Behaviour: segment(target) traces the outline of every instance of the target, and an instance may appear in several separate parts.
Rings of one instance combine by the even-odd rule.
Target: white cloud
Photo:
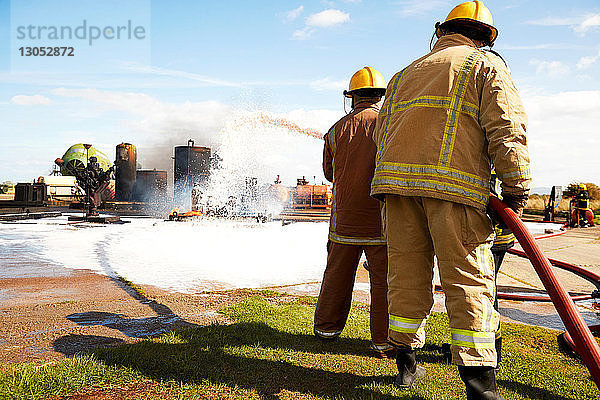
[[[581,22],[581,18],[573,17],[545,17],[539,19],[531,20],[527,22],[532,25],[547,26],[562,26],[575,25]]]
[[[306,21],[306,26],[323,28],[332,27],[350,21],[350,15],[340,10],[334,9],[328,9],[309,16]]]
[[[530,64],[536,66],[536,73],[542,75],[546,75],[550,77],[558,77],[566,75],[570,72],[569,66],[560,61],[542,61],[534,59],[530,61]]]
[[[573,17],[547,17],[529,21],[528,24],[543,26],[569,26],[576,32],[582,35],[588,31],[600,27],[600,13],[595,14],[588,14],[583,16]]]
[[[600,59],[600,49],[595,56],[587,56],[581,57],[577,64],[577,68],[580,69],[585,69],[589,68],[594,64]]]
[[[422,15],[427,14],[435,10],[450,9],[447,1],[435,0],[426,1],[420,0],[410,0],[406,1],[401,1],[396,4],[401,6],[399,12],[401,16],[406,17],[417,15]]]
[[[304,7],[305,6],[301,5],[295,9],[286,12],[285,17],[285,21],[287,22],[292,21],[299,17],[302,13],[304,11]]]
[[[303,40],[308,39],[318,28],[331,28],[350,21],[350,14],[336,9],[328,9],[317,13],[309,15],[306,19],[304,28],[294,31],[292,35],[292,39]]]
[[[528,135],[533,171],[534,186],[564,185],[574,180],[598,182],[600,178],[598,174],[600,170],[600,158],[591,155],[590,149],[597,149],[600,145],[600,138],[597,133],[600,122],[600,91],[573,91],[549,94],[525,93],[522,96],[529,118]]]
[[[28,106],[35,105],[45,105],[50,104],[50,99],[41,95],[37,94],[29,96],[25,95],[17,95],[12,97],[10,101],[15,104]]]
[[[332,125],[343,115],[342,111],[328,110],[323,109],[317,110],[313,110],[297,109],[284,114],[284,118],[294,122],[303,128],[314,129],[323,133],[327,132]]]
[[[123,65],[127,71],[145,73],[185,79],[196,81],[207,85],[208,86],[216,86],[231,87],[242,86],[238,83],[214,78],[199,74],[176,70],[166,69],[158,67],[143,65],[135,63],[127,63]]]
[[[314,31],[315,30],[308,27],[304,27],[303,29],[295,30],[292,35],[292,38],[298,40],[303,40],[307,39],[311,36]]]
[[[591,29],[595,28],[600,27],[600,14],[594,14],[586,16],[584,20],[576,26],[574,28],[575,31],[582,34],[586,32]]]
[[[544,43],[540,44],[520,45],[502,44],[498,44],[497,47],[502,50],[572,50],[576,48],[585,48],[584,46],[580,46],[569,43]]]
[[[82,99],[97,103],[100,111],[114,115],[115,111],[131,115],[123,119],[129,130],[139,134],[163,134],[180,138],[190,135],[198,139],[210,139],[208,135],[220,126],[225,117],[233,112],[231,107],[216,101],[173,103],[167,103],[145,93],[133,92],[109,91],[93,89],[75,89],[60,88],[52,90],[54,95]]]
[[[309,83],[310,88],[317,91],[334,90],[341,91],[347,87],[347,80],[339,80],[335,81],[327,77],[327,78],[315,80]]]

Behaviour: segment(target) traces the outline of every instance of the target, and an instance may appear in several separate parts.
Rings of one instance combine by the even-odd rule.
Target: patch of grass
[[[96,350],[93,357],[81,357],[37,370],[31,366],[8,367],[0,373],[0,397],[15,394],[14,398],[29,398],[73,392],[91,386],[118,384],[125,386],[148,381],[153,383],[152,389],[145,392],[144,398],[253,399],[464,399],[463,385],[454,366],[445,363],[439,351],[442,344],[450,339],[446,314],[433,313],[426,324],[427,342],[417,359],[427,370],[427,377],[415,385],[411,391],[397,391],[392,384],[396,369],[394,360],[380,360],[369,357],[369,329],[368,306],[360,303],[353,304],[346,328],[339,339],[331,343],[317,341],[312,335],[314,306],[298,301],[282,302],[255,296],[221,311],[237,322],[230,325],[217,325],[179,330],[136,343]],[[597,399],[600,393],[589,377],[587,369],[578,361],[560,353],[556,339],[557,332],[539,328],[513,324],[503,324],[504,359],[498,382],[502,394],[508,400],[534,399],[561,400]],[[118,398],[141,398],[140,393],[133,390],[130,397],[124,396]],[[117,394],[109,385],[104,394]]]
[[[107,388],[120,384],[125,381],[133,381],[142,379],[142,374],[129,368],[114,365],[110,366],[92,356],[87,355],[65,360],[55,363],[44,365],[36,363],[20,364],[9,366],[0,366],[0,399],[35,399],[47,397],[65,395],[80,390],[85,387],[100,386]]]
[[[240,296],[250,296],[254,295],[264,297],[283,297],[287,296],[287,294],[267,289],[258,289],[243,288],[239,289],[213,290],[207,290],[200,293],[205,294],[217,294],[221,295],[228,294],[232,294]]]
[[[68,304],[74,304],[78,302],[75,300],[63,300],[65,301],[61,301],[53,304],[59,305]]]
[[[118,280],[132,289],[137,293],[142,296],[147,296],[147,294],[145,290],[131,281],[126,278],[122,276],[118,275],[117,278]]]

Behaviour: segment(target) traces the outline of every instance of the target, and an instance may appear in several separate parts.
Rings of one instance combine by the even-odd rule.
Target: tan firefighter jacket
[[[373,137],[377,146],[376,167],[370,193],[380,199],[386,194],[432,197],[485,209],[488,202],[491,165],[494,164],[498,176],[502,182],[502,195],[522,196],[528,194],[530,184],[529,159],[526,135],[527,116],[517,90],[503,61],[494,54],[478,49],[470,39],[458,34],[440,37],[431,52],[395,75],[388,85],[386,95]]]
[[[332,126],[324,137],[323,168],[325,178],[333,183],[333,198],[330,224],[329,239],[336,243],[360,245],[380,245],[385,244],[382,233],[380,207],[379,202],[370,196],[370,186],[374,171],[376,147],[372,137],[379,109],[375,99],[356,104],[352,112],[342,118]]]

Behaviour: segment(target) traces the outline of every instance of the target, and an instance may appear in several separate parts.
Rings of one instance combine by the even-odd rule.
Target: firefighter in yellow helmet
[[[527,117],[517,90],[502,59],[481,47],[492,45],[498,34],[489,11],[481,1],[468,1],[453,9],[444,23],[436,25],[437,41],[431,51],[396,74],[389,82],[374,134],[377,147],[376,166],[371,188],[371,194],[385,202],[385,232],[388,249],[389,342],[398,348],[396,386],[406,388],[425,375],[425,369],[416,363],[415,352],[424,345],[424,325],[433,303],[433,264],[436,257],[450,321],[452,362],[457,365],[469,399],[502,399],[497,389],[494,368],[498,360],[494,344],[500,315],[494,309],[495,294],[493,256],[491,251],[494,235],[492,222],[486,213],[490,190],[492,163],[500,180],[503,201],[520,214],[527,199],[530,185],[529,162],[526,134]]]
[[[352,111],[334,124],[324,137],[323,168],[325,178],[333,183],[333,198],[327,247],[328,252],[327,263],[316,308],[314,322],[314,332],[317,338],[328,340],[336,339],[344,328],[350,307],[357,268],[363,251],[366,256],[370,281],[371,304],[370,309],[370,327],[372,342],[371,347],[376,356],[387,357],[395,350],[387,342],[388,317],[387,300],[387,252],[383,236],[379,202],[370,196],[370,185],[373,174],[376,148],[372,136],[379,110],[379,103],[385,92],[385,82],[383,76],[372,67],[364,67],[352,76],[348,91],[344,91],[345,96],[352,99]]]

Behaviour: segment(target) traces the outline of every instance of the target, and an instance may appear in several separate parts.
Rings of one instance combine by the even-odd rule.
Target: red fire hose
[[[552,270],[550,261],[542,253],[531,234],[515,213],[495,196],[490,196],[490,205],[502,220],[512,231],[527,255],[555,306],[558,313],[575,345],[578,353],[589,370],[596,385],[600,388],[600,348],[590,330],[567,292]]]

